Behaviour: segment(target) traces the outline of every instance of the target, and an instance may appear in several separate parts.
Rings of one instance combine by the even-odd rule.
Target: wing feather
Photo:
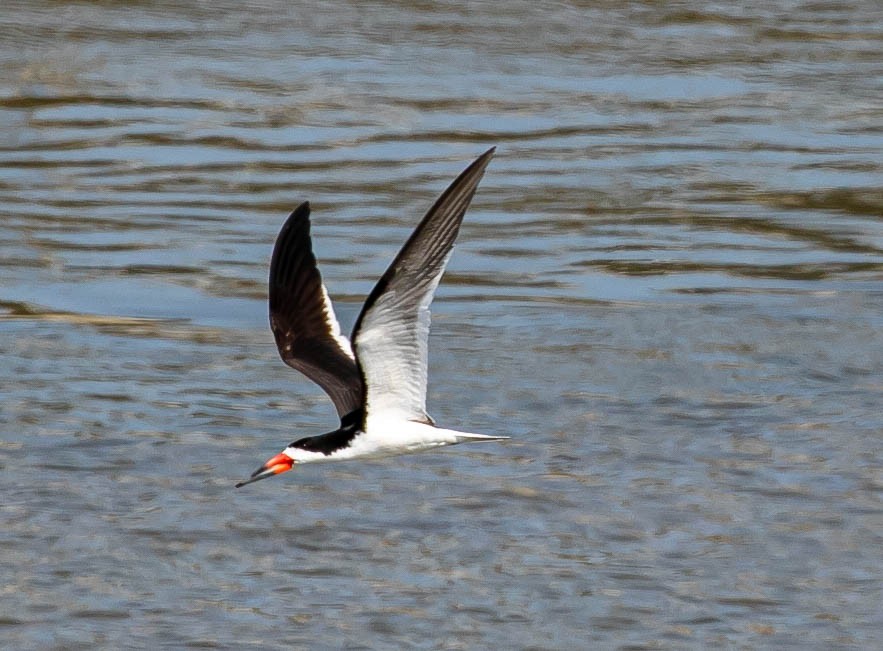
[[[296,369],[315,382],[329,395],[341,418],[362,407],[363,385],[349,340],[342,335],[331,301],[324,286],[312,248],[310,233],[310,203],[304,202],[290,215],[278,235],[271,260],[269,284],[269,309],[270,323],[280,355],[285,363]]]
[[[495,149],[491,148],[477,159],[453,182],[430,209],[370,294],[356,323],[353,333],[353,344],[364,382],[366,418],[379,412],[394,412],[405,419],[433,423],[425,408],[427,377],[428,339],[430,324],[430,305],[447,263],[462,220]]]

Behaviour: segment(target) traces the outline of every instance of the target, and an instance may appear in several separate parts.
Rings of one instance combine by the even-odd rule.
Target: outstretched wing
[[[448,188],[430,209],[370,294],[356,323],[353,334],[353,344],[364,379],[366,418],[381,411],[394,413],[401,418],[431,423],[425,407],[427,377],[428,337],[430,325],[430,303],[444,271],[465,212],[495,151],[493,147],[471,164]]]
[[[323,283],[312,248],[310,234],[310,204],[306,202],[299,205],[286,221],[278,235],[271,260],[269,282],[269,311],[270,323],[280,355],[285,363],[301,372],[320,386],[329,395],[341,418],[362,407],[363,393],[362,382],[349,341],[342,335],[329,297]]]

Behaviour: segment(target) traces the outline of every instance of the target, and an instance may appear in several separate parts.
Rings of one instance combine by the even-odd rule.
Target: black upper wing
[[[271,261],[269,281],[269,312],[271,328],[274,334],[280,355],[285,363],[301,372],[320,386],[331,398],[341,418],[362,407],[363,385],[349,341],[341,334],[331,301],[323,284],[312,249],[310,234],[310,204],[306,202],[298,206],[284,224],[277,238]]]

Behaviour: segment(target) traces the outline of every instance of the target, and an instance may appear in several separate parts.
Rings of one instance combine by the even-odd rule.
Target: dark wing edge
[[[277,238],[271,260],[269,278],[269,318],[280,356],[285,363],[299,371],[317,384],[329,395],[341,418],[361,408],[363,399],[363,383],[349,342],[340,332],[340,327],[321,277],[312,248],[310,233],[310,205],[305,201],[293,211],[284,224]]]
[[[443,274],[463,218],[489,163],[495,152],[495,146],[480,156],[455,179],[428,211],[367,298],[354,328],[352,338],[366,393],[366,409],[398,411],[410,419],[431,423],[425,407],[430,305],[436,288]]]

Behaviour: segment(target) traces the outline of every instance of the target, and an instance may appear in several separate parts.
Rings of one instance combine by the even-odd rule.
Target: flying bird
[[[501,440],[508,438],[438,428],[426,410],[428,339],[431,301],[445,269],[464,216],[496,148],[489,149],[460,174],[432,206],[368,296],[354,326],[350,342],[342,333],[311,248],[309,202],[298,206],[283,225],[272,253],[269,278],[269,321],[282,360],[318,384],[330,396],[340,419],[340,428],[325,434],[298,439],[270,459],[237,487],[286,472],[297,464],[389,456],[471,441]]]

